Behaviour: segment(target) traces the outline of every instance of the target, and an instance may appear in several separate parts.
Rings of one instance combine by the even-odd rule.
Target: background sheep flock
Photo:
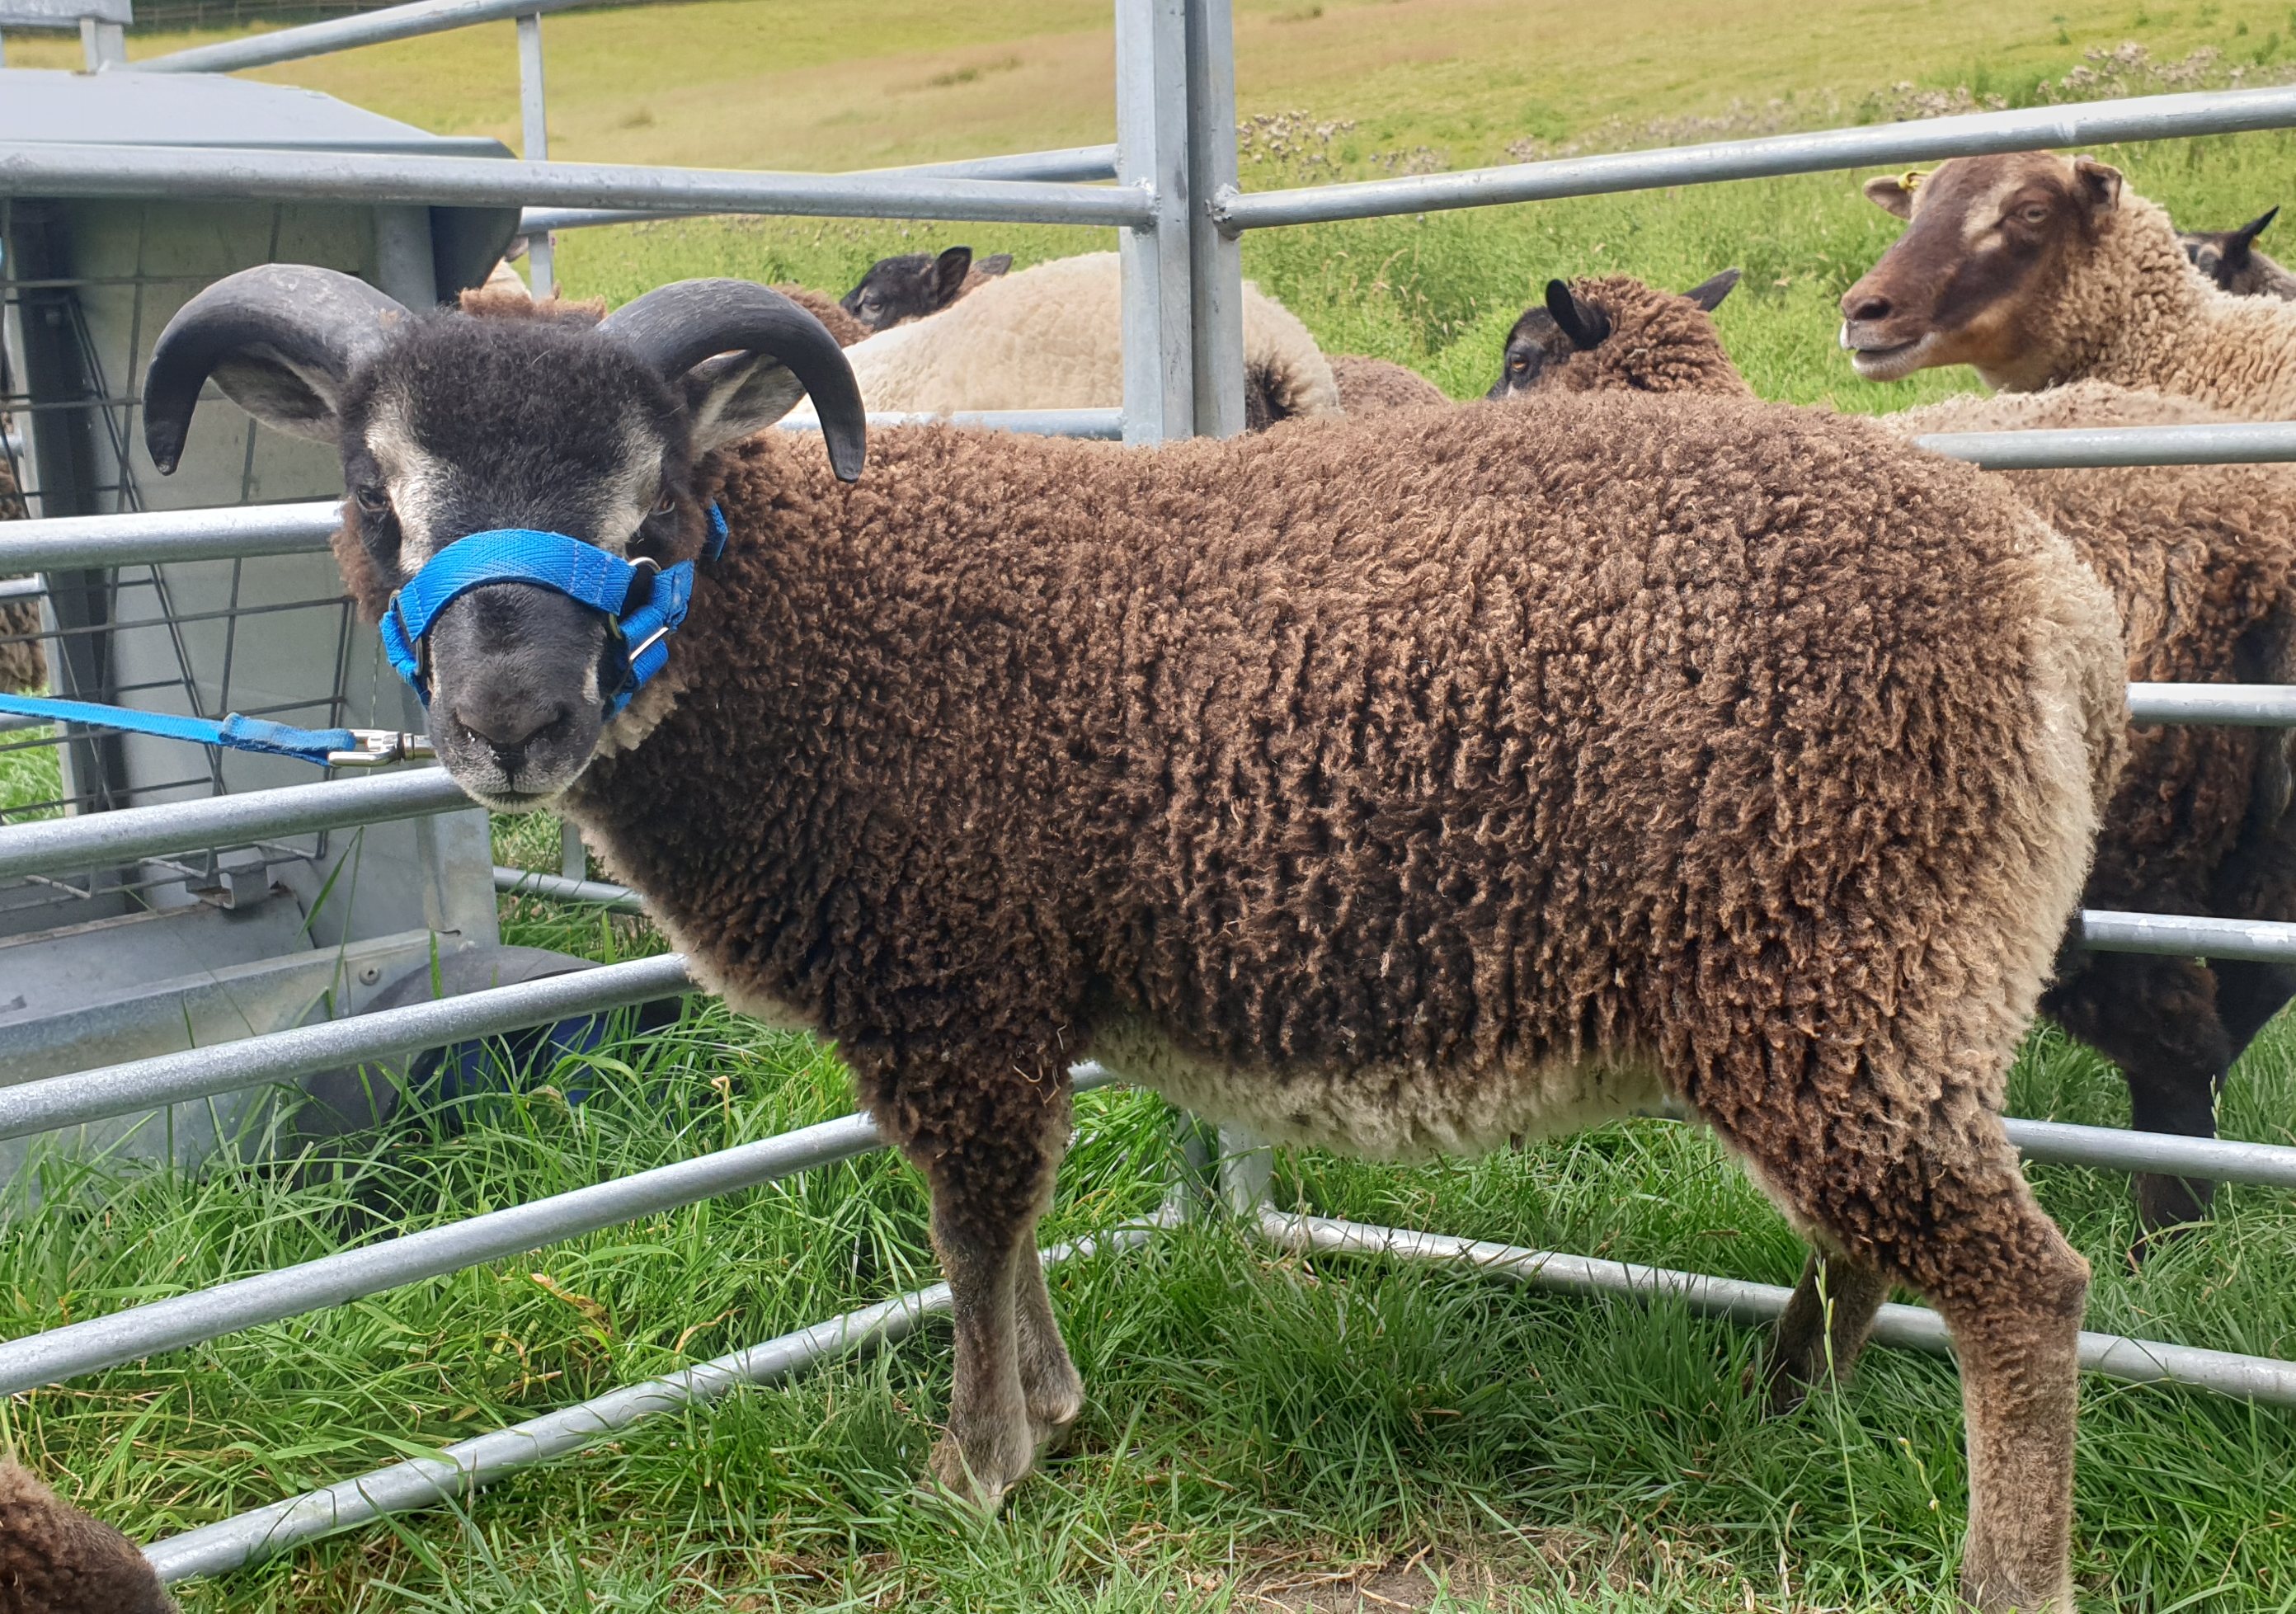
[[[1429,1270],[1284,1258],[1216,1230],[1184,1229],[1146,1251],[1062,1268],[1051,1296],[1089,1397],[1069,1445],[986,1522],[914,1490],[949,1406],[948,1332],[630,1435],[472,1501],[177,1591],[188,1610],[660,1610],[901,1607],[1190,1610],[1924,1610],[1947,1608],[1969,1487],[1953,1364],[1882,1350],[1782,1417],[1750,1393],[1764,1337],[1672,1308],[1555,1299]],[[135,1540],[148,1540],[938,1279],[917,1175],[882,1156],[0,1404],[0,1450]],[[1505,389],[1509,353],[1535,347],[1546,391],[1700,390],[1881,415],[1891,432],[2228,417],[2243,409],[2177,381],[1985,401],[1966,367],[1862,381],[1835,342],[1845,298],[1906,228],[1860,193],[1861,173],[1275,232],[1248,239],[1244,267],[1269,313],[1257,425],[1283,440],[1386,409],[1410,422]],[[21,1332],[692,1155],[846,1111],[854,1088],[835,1052],[697,999],[676,1025],[399,1122],[295,1174],[127,1175],[61,1159],[11,1206],[0,1252],[0,1334]],[[2030,86],[1972,72],[1980,8],[1956,1],[1953,23],[1894,46],[1824,98],[1794,43],[1804,16],[1751,7],[1736,26],[1793,81],[1729,57],[1749,99],[1697,128],[1658,90],[1521,112],[1520,90],[1463,88],[1449,123],[1389,110],[1431,99],[1374,83],[1244,129],[1246,186],[1379,176],[1401,168],[1751,133],[2018,100],[2189,86],[2148,78],[2205,46],[2262,81],[2296,36],[2286,8],[2190,6],[2143,24],[2140,62],[2115,55],[2126,10],[2017,20]],[[1331,1214],[1792,1284],[1806,1247],[1703,1131],[1633,1119],[1478,1160],[1375,1166],[1305,1148],[1279,1155],[1276,1200]],[[2195,1394],[2120,1389],[2085,1380],[2072,1567],[2087,1608],[2288,1609],[2296,1594],[2296,1420]],[[2119,604],[2131,660],[2161,677],[2274,681],[2296,675],[2296,471],[2234,469],[1998,478],[2066,533]],[[991,226],[698,221],[561,235],[562,290],[614,307],[681,277],[731,274],[799,294],[860,356],[945,351],[1050,266],[1096,298],[1100,233]],[[2092,1272],[2087,1326],[2285,1357],[2296,1351],[2296,1209],[2284,1194],[2038,1166],[2025,1175]],[[2287,752],[2275,731],[2137,731],[2085,903],[2288,918]],[[2194,965],[2123,959],[2100,979],[2066,973],[2010,1074],[2010,1112],[2125,1127],[2135,1070],[2158,1068],[2108,1027],[2164,1028],[2185,1122],[2232,1047],[2255,1037],[2212,1105],[2225,1136],[2296,1142],[2296,1038],[2194,996]],[[2174,221],[2182,274],[2255,304],[2254,326],[2296,285],[2269,256],[2296,178],[2296,136],[2275,134],[2090,152]],[[1115,1089],[1081,1096],[1045,1242],[1155,1208],[1170,1151],[1152,1095]],[[505,939],[618,960],[669,945],[643,920],[506,897]],[[12,1594],[0,1553],[0,1614],[166,1607],[122,1565],[112,1536],[62,1533],[46,1566],[86,1564],[94,1599]],[[421,73],[381,59],[350,86],[324,60],[296,78],[424,121]],[[1033,72],[1033,50],[946,43],[950,98]],[[1358,8],[1239,11],[1265,40],[1316,40]],[[554,821],[498,819],[501,859],[556,868]],[[56,1518],[29,1474],[0,1467],[0,1518]],[[1564,23],[1527,61],[1608,59]],[[0,753],[0,806],[45,793]],[[631,125],[632,160],[709,160],[647,146],[659,127]],[[964,148],[1064,143],[1059,126],[1040,139],[962,135]],[[2296,415],[2274,377],[2257,419]]]

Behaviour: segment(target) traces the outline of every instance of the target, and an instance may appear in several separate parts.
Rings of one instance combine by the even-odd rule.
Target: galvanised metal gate
[[[0,144],[0,197],[50,193],[522,205],[530,238],[588,223],[719,212],[1107,225],[1123,229],[1125,389],[1120,420],[1090,410],[984,422],[1155,441],[1242,427],[1240,234],[1246,229],[2030,149],[2296,127],[2296,88],[2160,96],[1250,194],[1237,187],[1229,0],[1117,0],[1117,146],[875,174],[822,176],[412,157]],[[0,1345],[0,1395],[15,1393],[760,1184],[878,1147],[871,1123],[856,1116]],[[704,1402],[909,1331],[948,1300],[939,1285],[150,1546],[164,1579],[213,1574],[384,1513],[424,1506],[603,1437],[656,1410]],[[682,960],[669,955],[0,1088],[0,1139],[19,1138],[691,989]],[[0,881],[273,836],[437,815],[465,805],[460,791],[437,769],[0,827]],[[1674,1295],[1693,1309],[1750,1322],[1775,1316],[1786,1289],[1276,1211],[1267,1197],[1268,1156],[1248,1137],[1225,1134],[1217,1179],[1226,1208],[1277,1245],[1471,1265],[1496,1277],[1570,1292]],[[324,548],[335,506],[311,505],[25,521],[0,528],[0,572],[140,565],[199,557],[272,555]],[[1994,468],[2296,460],[2296,423],[1955,435],[1922,439],[1931,447]],[[2030,1159],[2296,1188],[2296,1149],[2011,1119],[2009,1135]],[[432,0],[140,64],[139,70],[223,70],[555,6],[552,0]],[[2296,1363],[2084,1333],[2082,1365],[2120,1380],[2180,1383],[2296,1406]],[[2089,912],[2082,917],[2089,946],[2127,952],[2296,962],[2296,924]],[[2132,685],[2136,721],[2296,727],[2296,687]],[[1890,1305],[1874,1330],[1882,1342],[1940,1353],[1949,1346],[1935,1313]],[[496,870],[496,884],[636,909],[629,893],[593,882]],[[1047,1263],[1143,1241],[1193,1204],[1183,1185],[1160,1217],[1043,1253]],[[539,129],[538,21],[524,25],[530,129]],[[1079,1087],[1115,1079],[1084,1065]]]

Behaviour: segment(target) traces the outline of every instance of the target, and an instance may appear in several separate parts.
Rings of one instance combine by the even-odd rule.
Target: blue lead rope
[[[422,737],[388,731],[344,728],[307,729],[233,713],[219,720],[139,710],[98,703],[0,693],[0,714],[83,725],[256,753],[286,757],[323,766],[370,766],[431,754]]]
[[[390,664],[428,705],[430,694],[421,645],[439,612],[461,594],[488,584],[520,582],[551,588],[607,615],[621,651],[622,676],[606,703],[610,719],[668,662],[668,641],[689,612],[696,569],[691,561],[660,569],[650,560],[631,563],[564,535],[525,529],[500,529],[473,535],[449,545],[393,597],[381,624],[383,646]],[[92,702],[0,693],[0,713],[115,730],[233,750],[291,758],[322,766],[372,766],[433,755],[424,737],[392,731],[347,728],[306,729],[234,713],[219,720],[145,711]],[[725,553],[728,524],[713,502],[703,556],[713,562]],[[639,578],[649,577],[652,586],[639,590]]]

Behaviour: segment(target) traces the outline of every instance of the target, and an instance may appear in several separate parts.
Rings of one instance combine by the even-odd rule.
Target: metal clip
[[[328,752],[327,765],[338,767],[376,767],[407,760],[433,758],[435,753],[426,736],[392,731],[351,729],[359,749]]]

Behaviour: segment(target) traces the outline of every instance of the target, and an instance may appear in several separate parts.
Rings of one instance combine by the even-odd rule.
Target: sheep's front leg
[[[1081,1387],[1055,1327],[1035,1247],[1036,1225],[1050,1200],[1071,1110],[1063,1066],[1051,1061],[1051,1074],[1033,1080],[1028,1072],[1043,1065],[1020,1058],[989,1060],[975,1055],[933,1071],[934,1080],[882,1086],[873,1098],[873,1110],[927,1176],[932,1197],[931,1235],[952,1293],[955,1361],[947,1431],[931,1459],[933,1475],[947,1488],[990,1510],[1030,1471],[1041,1446],[1071,1423],[1081,1403]],[[949,1070],[985,1069],[996,1074],[966,1090]]]
[[[1017,1268],[1036,1263],[1027,1238],[1036,1218],[999,1224],[946,1212],[944,1196],[936,1192],[932,1237],[952,1292],[952,1314],[955,1328],[955,1368],[947,1430],[930,1459],[933,1474],[944,1487],[994,1512],[1007,1490],[1030,1471],[1037,1447],[1021,1376],[1017,1290],[1026,1280]]]

